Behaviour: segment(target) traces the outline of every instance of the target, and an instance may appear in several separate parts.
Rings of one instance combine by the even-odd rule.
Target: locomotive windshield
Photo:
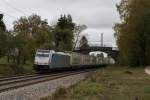
[[[45,53],[41,54],[36,54],[37,57],[49,57],[49,54],[43,54]]]

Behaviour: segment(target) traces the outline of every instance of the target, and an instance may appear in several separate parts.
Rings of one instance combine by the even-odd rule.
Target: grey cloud
[[[20,10],[28,15],[31,15],[32,13],[36,13],[49,20],[49,22],[53,20],[50,19],[57,19],[60,14],[68,14],[68,13],[72,15],[76,22],[83,24],[85,24],[90,27],[94,28],[94,27],[98,28],[105,27],[111,27],[114,23],[115,22],[119,20],[119,18],[116,11],[115,4],[120,0],[29,0],[5,0],[9,3]],[[5,4],[3,0],[0,0],[1,1],[2,1],[3,5],[1,9],[10,14],[13,16],[17,17],[24,16],[24,14],[17,11],[16,11],[10,7],[7,7],[10,5]]]
[[[79,24],[83,24],[87,25],[89,29],[93,29],[97,30],[97,32],[103,31],[107,33],[107,35],[109,41],[110,37],[112,38],[111,40],[115,42],[113,36],[112,25],[113,27],[114,23],[119,21],[118,13],[117,13],[115,5],[121,0],[4,0],[11,4],[9,5],[3,0],[0,0],[1,2],[0,7],[0,11],[7,13],[5,16],[4,20],[8,28],[9,29],[13,27],[12,22],[22,16],[27,16],[32,15],[30,14],[35,13],[41,16],[42,16],[43,19],[48,19],[48,22],[51,23],[57,20],[61,13],[62,14],[71,14],[75,22]],[[11,5],[14,7],[20,10],[20,12],[14,9],[10,6]],[[106,31],[106,29],[108,30],[110,31]],[[90,31],[89,31],[89,32],[93,33]],[[13,19],[12,17],[13,15]]]

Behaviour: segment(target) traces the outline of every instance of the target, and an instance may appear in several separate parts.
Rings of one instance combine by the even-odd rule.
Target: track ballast
[[[86,69],[82,70],[68,71],[63,72],[48,74],[42,74],[44,75],[40,74],[26,75],[17,76],[9,77],[5,77],[0,79],[0,92],[8,91],[14,89],[15,89],[26,86],[32,85],[43,82],[54,80],[56,79],[65,77],[78,74],[85,73],[95,70],[96,69]]]

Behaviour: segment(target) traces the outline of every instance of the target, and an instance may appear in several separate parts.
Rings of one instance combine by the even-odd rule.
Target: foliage
[[[6,36],[5,32],[4,32],[0,30],[0,56],[4,56],[6,53],[7,40],[7,36]]]
[[[32,15],[27,18],[26,17],[22,17],[17,21],[14,22],[14,31],[16,34],[15,39],[16,39],[15,43],[18,50],[17,62],[20,63],[20,59],[22,59],[22,62],[25,63],[26,61],[26,59],[32,59],[34,56],[35,50],[38,49],[48,49],[52,48],[52,40],[53,42],[52,30],[50,26],[48,24],[46,20],[42,20],[40,16],[36,15]]]
[[[12,75],[24,74],[31,73],[35,73],[35,71],[34,71],[32,66],[34,65],[30,62],[28,61],[27,60],[26,64],[20,65],[15,64],[13,60],[11,62],[11,59],[8,63],[7,58],[8,57],[1,57],[0,60],[0,76],[9,76],[7,75],[11,76],[9,75],[13,76]]]
[[[74,37],[73,34],[75,26],[75,23],[73,23],[71,15],[69,15],[65,16],[67,15],[61,15],[61,16],[58,20],[56,27],[54,29],[54,34],[55,44],[55,48],[58,50],[72,50],[73,46],[73,41]]]
[[[36,46],[43,48],[44,48],[43,45],[44,44],[49,43],[49,45],[51,45],[48,47],[52,46],[52,44],[50,44],[51,42],[52,43],[53,38],[52,33],[52,29],[48,24],[47,20],[42,20],[40,16],[36,15],[32,15],[27,18],[25,17],[22,17],[17,21],[14,22],[14,32],[16,32],[18,34],[23,34],[21,35],[28,37],[26,36],[34,38],[36,43]]]
[[[61,87],[57,89],[54,93],[51,98],[54,99],[55,98],[59,98],[60,96],[64,98],[68,96],[66,95],[68,91],[67,92],[67,88],[63,87]]]
[[[150,100],[150,94],[149,96],[150,91],[150,87],[149,85],[150,79],[149,75],[145,74],[144,69],[139,67],[135,68],[128,67],[122,66],[123,67],[117,66],[111,66],[92,72],[87,78],[87,79],[75,85],[70,87],[71,88],[66,88],[64,93],[60,92],[59,93],[62,95],[56,94],[58,95],[54,97],[56,98],[51,99],[51,97],[43,99],[44,100]],[[58,91],[56,91],[57,92],[58,94]]]
[[[3,21],[3,14],[0,14],[0,56],[4,56],[6,52],[7,36],[6,35],[6,27]]]
[[[116,6],[120,15],[121,21],[121,23],[117,23],[114,28],[116,32],[115,37],[116,35],[117,41],[117,43],[121,53],[122,57],[127,61],[129,65],[145,65],[149,64],[150,56],[150,9],[150,1],[146,0],[122,0],[120,4]]]
[[[4,32],[5,30],[6,32],[6,27],[3,21],[3,14],[0,14],[0,30]]]
[[[92,96],[99,95],[103,89],[101,85],[102,84],[98,84],[94,82],[84,82],[80,84],[72,90],[73,92],[73,98],[80,99],[80,100],[84,100],[84,98],[89,98],[87,97]]]
[[[56,25],[52,26],[49,25],[46,19],[43,20],[39,15],[34,14],[30,16],[26,17],[21,17],[13,23],[13,30],[9,31],[6,30],[6,27],[3,21],[3,16],[4,15],[0,14],[0,57],[3,58],[7,58],[7,63],[6,62],[2,62],[0,63],[12,64],[23,67],[29,63],[27,62],[33,62],[34,57],[36,49],[54,49],[56,47],[55,49],[57,50],[72,50],[74,45],[74,37],[75,37],[74,33],[82,33],[80,32],[86,28],[86,26],[84,25],[76,25],[73,21],[71,15],[61,15]]]

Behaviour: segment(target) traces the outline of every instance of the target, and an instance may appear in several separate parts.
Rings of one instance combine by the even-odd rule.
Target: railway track
[[[10,80],[22,78],[31,77],[38,75],[39,74],[26,74],[22,75],[18,75],[10,76],[6,76],[2,77],[4,76],[0,77],[0,82]]]
[[[17,76],[19,77],[15,76],[11,77],[5,77],[0,79],[0,93],[6,91],[19,88],[22,87],[31,85],[43,82],[54,80],[56,79],[65,77],[78,74],[89,72],[94,70],[96,69],[85,69],[87,70],[74,71],[70,71],[59,73],[48,74],[42,75],[38,74],[28,75]]]

